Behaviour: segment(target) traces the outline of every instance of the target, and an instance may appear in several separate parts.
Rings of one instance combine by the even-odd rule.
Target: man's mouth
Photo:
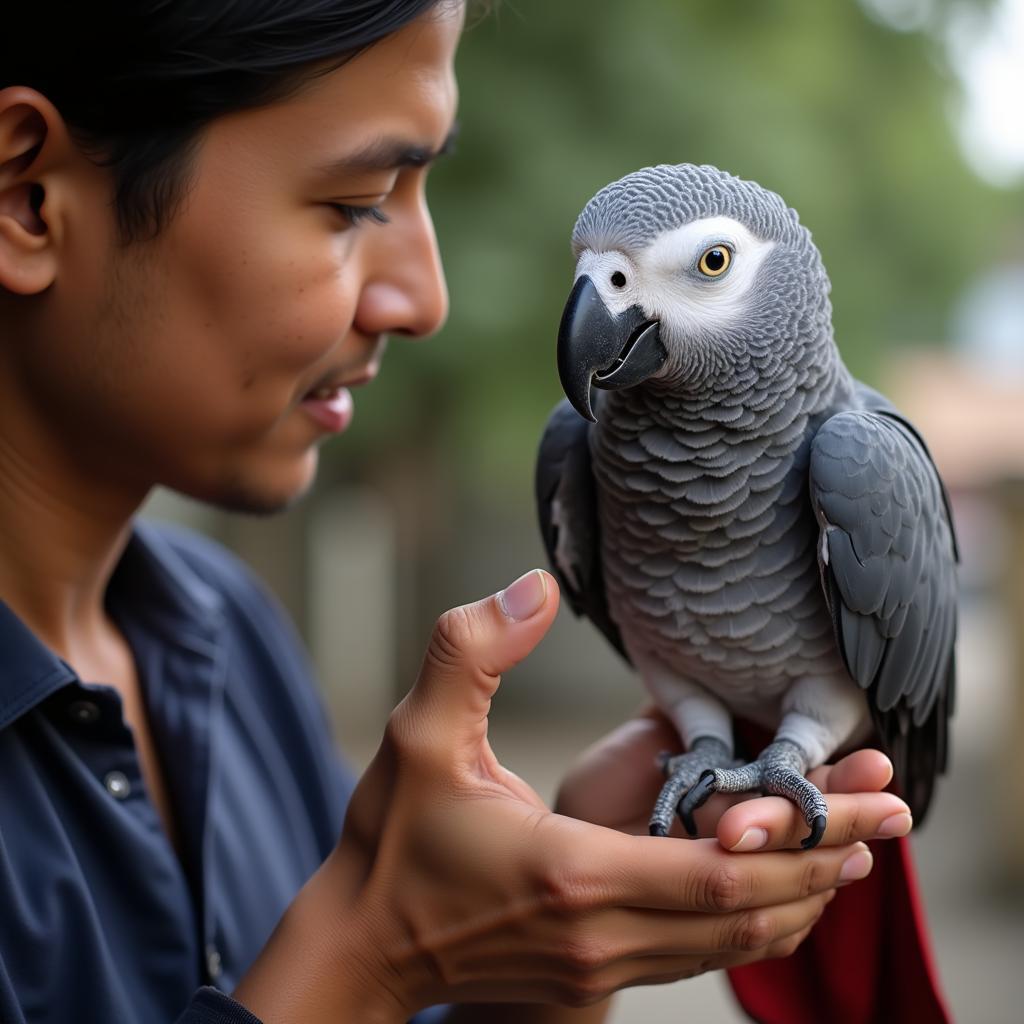
[[[337,370],[325,376],[301,398],[300,406],[319,425],[330,433],[337,433],[346,429],[351,422],[354,412],[352,396],[349,389],[365,385],[373,380],[379,372],[380,360],[378,355],[369,362],[353,367],[346,374]]]
[[[328,386],[319,387],[309,392],[302,400],[301,407],[319,426],[329,433],[340,433],[348,427],[352,420],[354,412],[354,407],[351,394],[347,388],[338,385],[334,387]]]

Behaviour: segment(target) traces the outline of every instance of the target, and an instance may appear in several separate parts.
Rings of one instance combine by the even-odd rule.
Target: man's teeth
[[[321,387],[310,392],[308,397],[317,400],[326,400],[335,396],[339,388],[325,387]]]

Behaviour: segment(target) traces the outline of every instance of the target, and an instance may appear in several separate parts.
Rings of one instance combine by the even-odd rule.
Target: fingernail
[[[913,823],[912,816],[908,813],[904,812],[890,816],[881,823],[876,832],[876,838],[889,838],[906,836],[911,830]]]
[[[762,828],[750,828],[745,831],[738,842],[734,846],[730,848],[732,852],[750,852],[760,849],[766,845],[768,840],[768,833],[766,829]]]
[[[851,882],[863,879],[870,873],[873,865],[873,857],[869,850],[865,848],[851,855],[842,866],[839,878],[839,882]]]
[[[540,570],[535,569],[525,574],[497,595],[499,605],[506,616],[514,621],[522,621],[529,618],[541,609],[546,600],[547,588],[545,576]]]

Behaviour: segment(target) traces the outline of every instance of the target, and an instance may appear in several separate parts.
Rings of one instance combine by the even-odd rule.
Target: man
[[[871,870],[863,840],[906,806],[878,790],[888,782],[888,762],[871,751],[852,756],[818,779],[834,796],[826,844],[799,858],[775,851],[798,843],[800,822],[769,800],[732,807],[717,824],[718,841],[657,840],[626,834],[631,815],[642,813],[663,728],[654,720],[633,722],[609,741],[636,777],[617,767],[564,786],[557,815],[496,761],[486,742],[486,713],[501,672],[529,654],[558,611],[555,581],[535,570],[499,594],[441,617],[418,680],[392,717],[380,752],[347,804],[350,787],[336,762],[301,651],[271,602],[234,559],[203,539],[134,523],[135,511],[158,483],[227,508],[266,512],[296,501],[315,478],[318,445],[351,422],[353,389],[378,373],[386,335],[426,338],[443,323],[448,299],[423,189],[430,164],[450,139],[457,101],[452,61],[464,17],[462,3],[230,0],[112,3],[29,7],[9,14],[0,46],[0,625],[5,657],[0,695],[0,1017],[2,1022],[401,1021],[430,1004],[460,1003],[451,1020],[500,1020],[500,1000],[516,1021],[602,1020],[611,990],[792,952],[839,886]],[[625,797],[606,828],[575,820],[609,813],[603,783],[613,771]],[[726,852],[751,834],[763,841],[759,855]]]

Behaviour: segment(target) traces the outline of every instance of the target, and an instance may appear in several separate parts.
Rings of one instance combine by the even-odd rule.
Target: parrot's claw
[[[810,825],[812,830],[810,835],[801,841],[801,847],[806,850],[812,849],[820,843],[824,833],[827,821],[827,817],[825,814],[816,815]]]
[[[811,831],[801,843],[802,849],[812,849],[821,842],[827,823],[827,806],[821,792],[803,776],[807,761],[797,746],[787,741],[778,741],[768,746],[755,761],[735,769],[715,768],[704,772],[698,781],[679,803],[679,813],[688,834],[695,835],[693,814],[714,792],[739,793],[758,791],[766,794],[783,796],[799,806]]]
[[[730,751],[723,742],[710,738],[700,738],[695,741],[689,752],[674,756],[663,753],[658,756],[658,765],[667,778],[657,799],[650,819],[649,830],[652,836],[667,836],[677,807],[683,796],[705,770],[735,764]]]
[[[710,797],[715,791],[715,772],[707,769],[700,777],[697,782],[685,795],[678,805],[677,810],[685,830],[690,837],[696,837],[698,832],[693,815]]]

